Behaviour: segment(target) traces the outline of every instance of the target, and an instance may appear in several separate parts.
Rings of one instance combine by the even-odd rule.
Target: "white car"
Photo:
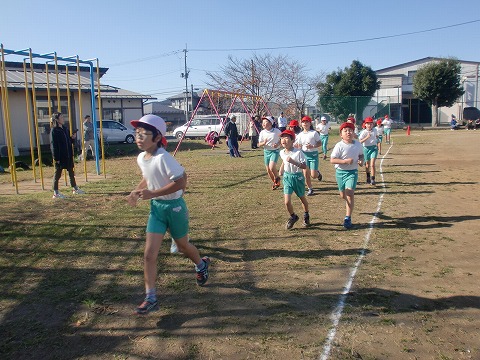
[[[118,122],[113,120],[102,120],[103,133],[103,137],[105,141],[110,143],[117,142],[125,142],[130,144],[134,143],[135,139],[135,133],[133,129],[130,129]],[[100,131],[98,128],[98,134]]]
[[[187,123],[181,126],[174,129],[173,134],[177,139],[181,139],[186,129],[187,131],[184,137],[205,137],[210,131],[215,131],[222,136],[224,136],[224,132],[220,133],[222,129],[222,124],[221,120],[217,117],[213,116],[206,116],[204,117],[198,116],[191,121],[190,125],[187,130]]]

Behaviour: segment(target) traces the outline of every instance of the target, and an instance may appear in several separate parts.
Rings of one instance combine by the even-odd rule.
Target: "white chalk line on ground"
[[[366,254],[366,250],[370,241],[370,237],[380,210],[386,190],[382,168],[384,159],[392,147],[393,145],[393,141],[386,153],[382,157],[379,168],[379,172],[381,176],[383,192],[380,194],[375,213],[369,223],[369,227],[364,239],[363,247],[358,257],[350,271],[350,274],[340,296],[336,306],[330,316],[332,323],[332,325],[328,333],[327,339],[323,349],[323,351],[319,359],[322,360],[327,360],[330,354],[332,344],[335,338],[337,330],[345,305],[346,298],[351,289],[352,284],[358,269],[362,262]]]

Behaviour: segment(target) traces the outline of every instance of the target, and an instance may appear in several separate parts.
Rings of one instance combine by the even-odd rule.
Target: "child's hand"
[[[348,164],[349,165],[353,163],[353,159],[352,158],[348,158],[344,160],[344,164]]]
[[[360,167],[364,166],[363,165],[363,160],[358,160],[358,162],[357,162]]]
[[[136,206],[139,199],[139,193],[137,190],[133,190],[127,197],[127,201],[130,206],[134,207]]]
[[[147,189],[143,189],[139,191],[139,195],[140,199],[145,200],[152,199],[154,196],[150,190]]]

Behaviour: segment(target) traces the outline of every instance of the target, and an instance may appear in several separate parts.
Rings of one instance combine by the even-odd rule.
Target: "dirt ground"
[[[145,317],[132,316],[132,304],[138,300],[134,295],[141,291],[141,242],[132,242],[133,235],[121,226],[105,227],[105,239],[118,241],[118,253],[108,255],[108,263],[102,262],[102,249],[88,248],[97,255],[88,266],[71,258],[67,271],[59,264],[53,267],[53,275],[41,281],[50,285],[57,275],[63,283],[58,292],[83,279],[81,290],[88,292],[89,285],[113,291],[120,287],[125,296],[110,297],[108,302],[93,304],[59,304],[43,301],[38,304],[25,301],[20,307],[13,297],[0,298],[0,331],[5,334],[0,342],[2,358],[103,359],[380,359],[480,359],[480,244],[480,206],[478,192],[480,184],[479,131],[426,130],[413,132],[409,137],[402,130],[394,133],[392,146],[385,145],[376,167],[381,171],[376,189],[363,183],[358,188],[353,219],[356,227],[349,232],[340,228],[345,209],[338,196],[331,163],[322,163],[325,179],[318,187],[318,195],[310,198],[312,228],[297,227],[289,232],[277,225],[271,228],[267,224],[283,224],[285,217],[280,195],[277,203],[271,204],[272,192],[245,199],[243,209],[230,206],[226,198],[235,194],[222,191],[224,185],[215,183],[215,175],[201,169],[191,172],[189,182],[195,184],[187,196],[191,214],[194,242],[203,252],[212,255],[211,279],[206,287],[192,289],[186,260],[163,253],[160,263],[170,271],[160,276],[158,282],[162,290],[160,310]],[[236,220],[220,225],[197,222],[196,216],[207,204],[216,201],[223,214]],[[261,163],[247,179],[232,175],[236,188],[243,187],[247,194],[250,187],[266,185]],[[338,326],[333,325],[332,316],[360,254],[364,254],[345,300]],[[27,313],[36,315],[36,322],[20,330],[13,325]],[[34,332],[46,324],[48,329],[34,341],[23,343],[22,334]],[[239,164],[231,163],[217,172],[238,171]],[[204,197],[205,203],[189,201],[189,196]],[[182,159],[187,169],[194,166],[195,160]],[[240,217],[241,212],[257,216]],[[326,349],[330,333],[331,347]],[[136,232],[143,228],[143,219]]]

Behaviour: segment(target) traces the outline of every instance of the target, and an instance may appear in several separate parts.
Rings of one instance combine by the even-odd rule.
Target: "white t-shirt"
[[[328,135],[331,128],[329,121],[324,124],[321,122],[316,126],[316,130],[321,134],[319,135]]]
[[[383,136],[384,132],[384,130],[383,126],[378,126],[375,128],[377,131],[377,135],[379,136]]]
[[[354,170],[358,168],[358,161],[360,156],[363,155],[363,148],[361,143],[357,140],[355,140],[351,143],[346,143],[342,140],[335,145],[333,149],[331,154],[331,158],[335,158],[344,160],[348,158],[354,159],[353,160],[352,164],[335,164],[335,169],[348,170]]]
[[[301,145],[302,147],[302,151],[307,152],[318,152],[318,148],[317,147],[308,149],[307,146],[309,144],[315,147],[320,141],[320,137],[318,133],[314,130],[309,130],[308,132],[304,132],[304,131],[301,132],[296,136],[295,145]]]
[[[279,117],[278,118],[278,127],[286,127],[287,125],[287,118],[281,116]]]
[[[185,169],[176,161],[174,157],[167,152],[164,148],[158,148],[155,154],[150,159],[146,160],[144,159],[146,152],[140,153],[137,158],[137,163],[142,172],[143,178],[145,178],[147,182],[147,188],[150,190],[157,190],[184,176]],[[173,193],[156,197],[155,199],[166,200],[172,200],[180,198],[183,194],[183,190],[179,190]]]
[[[267,150],[276,150],[280,149],[279,147],[280,145],[280,139],[281,131],[277,128],[273,128],[270,130],[263,129],[260,133],[259,136],[259,142],[267,141],[266,142],[263,149]],[[272,145],[277,144],[279,145],[279,146],[275,147]]]
[[[300,149],[293,148],[292,150],[287,153],[285,149],[281,150],[280,152],[280,156],[283,162],[283,168],[285,172],[291,173],[295,173],[302,172],[302,169],[286,161],[286,158],[289,157],[295,161],[299,163],[306,163],[306,161],[305,157]]]
[[[390,118],[386,118],[388,119],[384,119],[382,122],[382,125],[383,123],[385,129],[391,129],[392,120],[391,122]]]
[[[371,132],[365,129],[363,130],[362,131],[359,136],[359,141],[367,137],[370,132],[370,137],[361,144],[365,147],[369,146],[373,146],[377,145],[377,132],[376,128],[372,128]]]

